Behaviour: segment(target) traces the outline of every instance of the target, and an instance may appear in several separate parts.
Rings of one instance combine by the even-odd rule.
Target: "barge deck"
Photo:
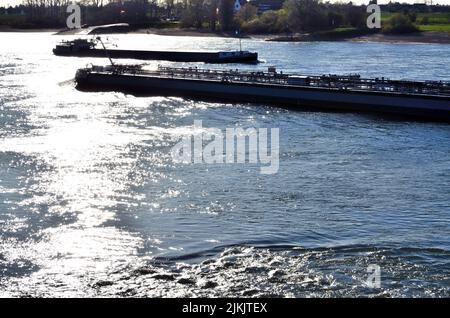
[[[389,113],[405,116],[412,116],[450,122],[450,82],[436,81],[415,81],[393,80],[383,78],[365,79],[356,74],[344,75],[324,75],[318,76],[285,74],[272,68],[267,72],[244,72],[237,70],[216,70],[193,68],[160,67],[156,70],[145,70],[138,66],[113,65],[104,67],[95,66],[77,71],[76,80],[79,88],[89,90],[110,90],[145,95],[179,96],[190,98],[219,100],[223,101],[274,104],[285,107],[300,109],[306,106],[310,109]]]

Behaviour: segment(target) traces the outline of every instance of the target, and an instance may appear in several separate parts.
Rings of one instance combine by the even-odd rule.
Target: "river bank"
[[[358,37],[351,39],[351,41],[366,42],[376,42],[399,43],[407,43],[440,44],[450,44],[450,33],[446,32],[420,32],[404,35],[388,35],[379,33],[363,36]]]
[[[334,31],[320,32],[308,34],[298,34],[282,36],[277,35],[273,37],[269,37],[266,41],[275,42],[303,42],[326,41],[346,41],[369,42],[405,43],[419,43],[446,44],[450,44],[450,32],[444,32],[433,31],[425,32],[420,32],[405,34],[388,34],[377,32],[367,33],[367,31],[352,30],[349,32],[338,32]]]
[[[288,35],[272,34],[258,34],[242,35],[241,38],[250,38],[263,40],[271,42],[305,42],[328,41],[345,41],[368,42],[405,43],[411,43],[450,44],[450,32],[428,31],[430,32],[421,32],[395,35],[379,33],[368,34],[360,33],[339,34],[335,33],[297,34]],[[102,32],[94,32],[104,34],[149,34],[167,36],[215,37],[236,37],[235,33],[231,32],[215,32],[208,30],[173,28],[151,28],[133,29],[120,27],[122,28],[102,28]],[[49,29],[21,29],[5,27],[0,26],[0,32],[53,32],[57,35],[85,35],[94,33],[86,28],[73,30]]]
[[[62,29],[54,28],[35,28],[31,29],[25,28],[14,28],[9,26],[1,25],[0,26],[0,33],[14,33],[12,32],[21,33],[29,33],[48,32],[58,32]]]

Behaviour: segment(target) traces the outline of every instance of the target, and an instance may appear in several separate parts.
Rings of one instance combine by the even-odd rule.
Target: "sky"
[[[22,3],[22,0],[0,0],[0,6],[4,6],[15,5]],[[440,4],[445,4],[450,5],[450,0],[433,0],[433,3]],[[397,2],[413,3],[422,1],[423,3],[423,0],[392,0],[394,2],[399,1]],[[369,2],[369,0],[352,0],[353,3],[364,4]],[[331,2],[348,2],[351,0],[328,0]],[[380,0],[378,1],[380,4],[387,3],[391,0]]]

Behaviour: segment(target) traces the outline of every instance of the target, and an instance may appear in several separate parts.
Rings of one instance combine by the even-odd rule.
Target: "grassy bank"
[[[446,32],[450,33],[450,24],[428,24],[426,25],[418,25],[419,30],[423,32]]]
[[[414,14],[415,19],[414,23],[420,31],[425,32],[450,32],[450,13],[442,12],[436,12],[432,13],[418,13]],[[387,21],[396,13],[392,13],[386,12],[388,13],[382,13],[382,23]]]

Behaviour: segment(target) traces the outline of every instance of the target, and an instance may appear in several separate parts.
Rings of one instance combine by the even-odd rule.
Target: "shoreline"
[[[356,42],[369,42],[407,44],[450,44],[450,33],[446,32],[438,32],[432,31],[430,32],[424,32],[416,33],[405,35],[389,35],[378,33],[349,39],[349,41]]]
[[[383,43],[437,44],[450,44],[450,32],[444,32],[430,31],[428,32],[420,32],[411,34],[391,35],[379,33],[347,37],[329,38],[311,35],[297,35],[289,36],[277,34],[252,34],[240,37],[243,38],[250,38],[273,42],[315,42],[319,41],[342,42],[364,42]],[[227,32],[214,32],[207,30],[168,28],[161,29],[155,28],[145,28],[141,29],[122,31],[113,31],[107,32],[107,30],[97,34],[148,34],[166,36],[181,36],[204,37],[212,37],[235,38],[235,34]],[[87,35],[90,33],[82,34],[87,29],[73,30],[63,30],[55,28],[29,29],[21,29],[5,27],[0,27],[0,33],[29,33],[52,32],[56,35],[64,36],[65,35]]]
[[[267,39],[267,41],[276,42],[313,42],[317,41],[342,42],[363,42],[384,43],[425,44],[450,44],[450,32],[441,32],[431,31],[429,32],[420,32],[408,34],[390,34],[376,33],[351,36],[346,36],[333,38],[328,36],[324,36],[312,34],[288,36],[277,36]]]
[[[58,32],[62,29],[54,28],[41,28],[31,29],[13,28],[4,26],[0,26],[0,33],[31,33],[50,32]]]
[[[97,35],[106,34],[148,34],[166,36],[183,36],[206,37],[236,37],[234,32],[221,32],[219,31],[215,32],[208,30],[189,29],[175,28],[157,28],[153,27],[149,28],[139,28],[135,29],[128,27],[118,26],[114,26],[103,28],[100,26],[93,26],[85,28],[74,30],[59,30],[55,30],[55,35],[74,35],[79,34],[88,35],[99,34]],[[242,38],[248,38],[252,36],[242,36]]]

